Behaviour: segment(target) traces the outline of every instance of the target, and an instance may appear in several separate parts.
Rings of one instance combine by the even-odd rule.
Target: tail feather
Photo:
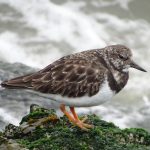
[[[2,87],[9,88],[31,88],[32,74],[27,75],[18,77],[8,80],[2,82],[1,85]]]

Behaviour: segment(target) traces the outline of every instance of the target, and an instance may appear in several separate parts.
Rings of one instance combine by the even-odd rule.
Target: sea
[[[150,0],[0,0],[0,61],[12,63],[18,62],[36,68],[40,68],[44,67],[63,56],[89,49],[102,48],[108,45],[115,44],[124,44],[133,50],[133,59],[140,65],[147,70],[147,74],[134,69],[130,69],[130,78],[125,88],[108,103],[103,105],[89,108],[77,108],[77,113],[90,114],[95,113],[105,120],[110,121],[122,128],[133,127],[144,128],[150,131],[150,14]],[[0,109],[1,115],[5,116],[7,120],[16,124],[16,126],[19,122],[19,119],[13,115],[19,113],[14,109],[11,114],[8,115],[6,109],[5,111],[1,105]],[[11,105],[11,101],[10,103],[7,105]]]

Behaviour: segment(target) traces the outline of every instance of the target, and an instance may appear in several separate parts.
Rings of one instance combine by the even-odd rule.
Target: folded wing
[[[44,93],[59,94],[63,96],[72,97],[80,97],[84,95],[88,95],[91,96],[96,94],[99,90],[100,86],[104,79],[104,74],[106,70],[107,72],[106,68],[100,65],[96,62],[89,62],[86,60],[79,59],[81,60],[75,59],[61,59],[51,64],[45,68],[35,73],[15,78],[1,83],[2,86],[8,88],[24,88],[31,89]]]

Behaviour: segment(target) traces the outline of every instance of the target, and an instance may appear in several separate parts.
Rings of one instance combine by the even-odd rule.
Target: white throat
[[[130,66],[128,65],[126,65],[124,69],[121,71],[125,72],[129,72],[129,70]]]

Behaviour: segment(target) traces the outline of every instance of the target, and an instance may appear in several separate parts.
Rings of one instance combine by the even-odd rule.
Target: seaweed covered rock
[[[88,131],[84,131],[70,123],[65,116],[58,118],[54,110],[48,110],[41,107],[37,105],[31,105],[30,112],[27,116],[23,117],[22,121],[20,122],[20,126],[15,126],[11,124],[6,126],[5,130],[0,136],[0,148],[4,148],[7,150],[6,146],[12,146],[11,150],[15,149],[24,150],[28,150],[26,149],[33,150],[101,150],[99,149],[106,150],[150,150],[150,133],[142,129],[133,128],[127,129],[122,130],[114,125],[113,123],[109,123],[105,121],[101,120],[95,115],[88,115],[87,123],[95,125],[93,126],[95,127]]]

